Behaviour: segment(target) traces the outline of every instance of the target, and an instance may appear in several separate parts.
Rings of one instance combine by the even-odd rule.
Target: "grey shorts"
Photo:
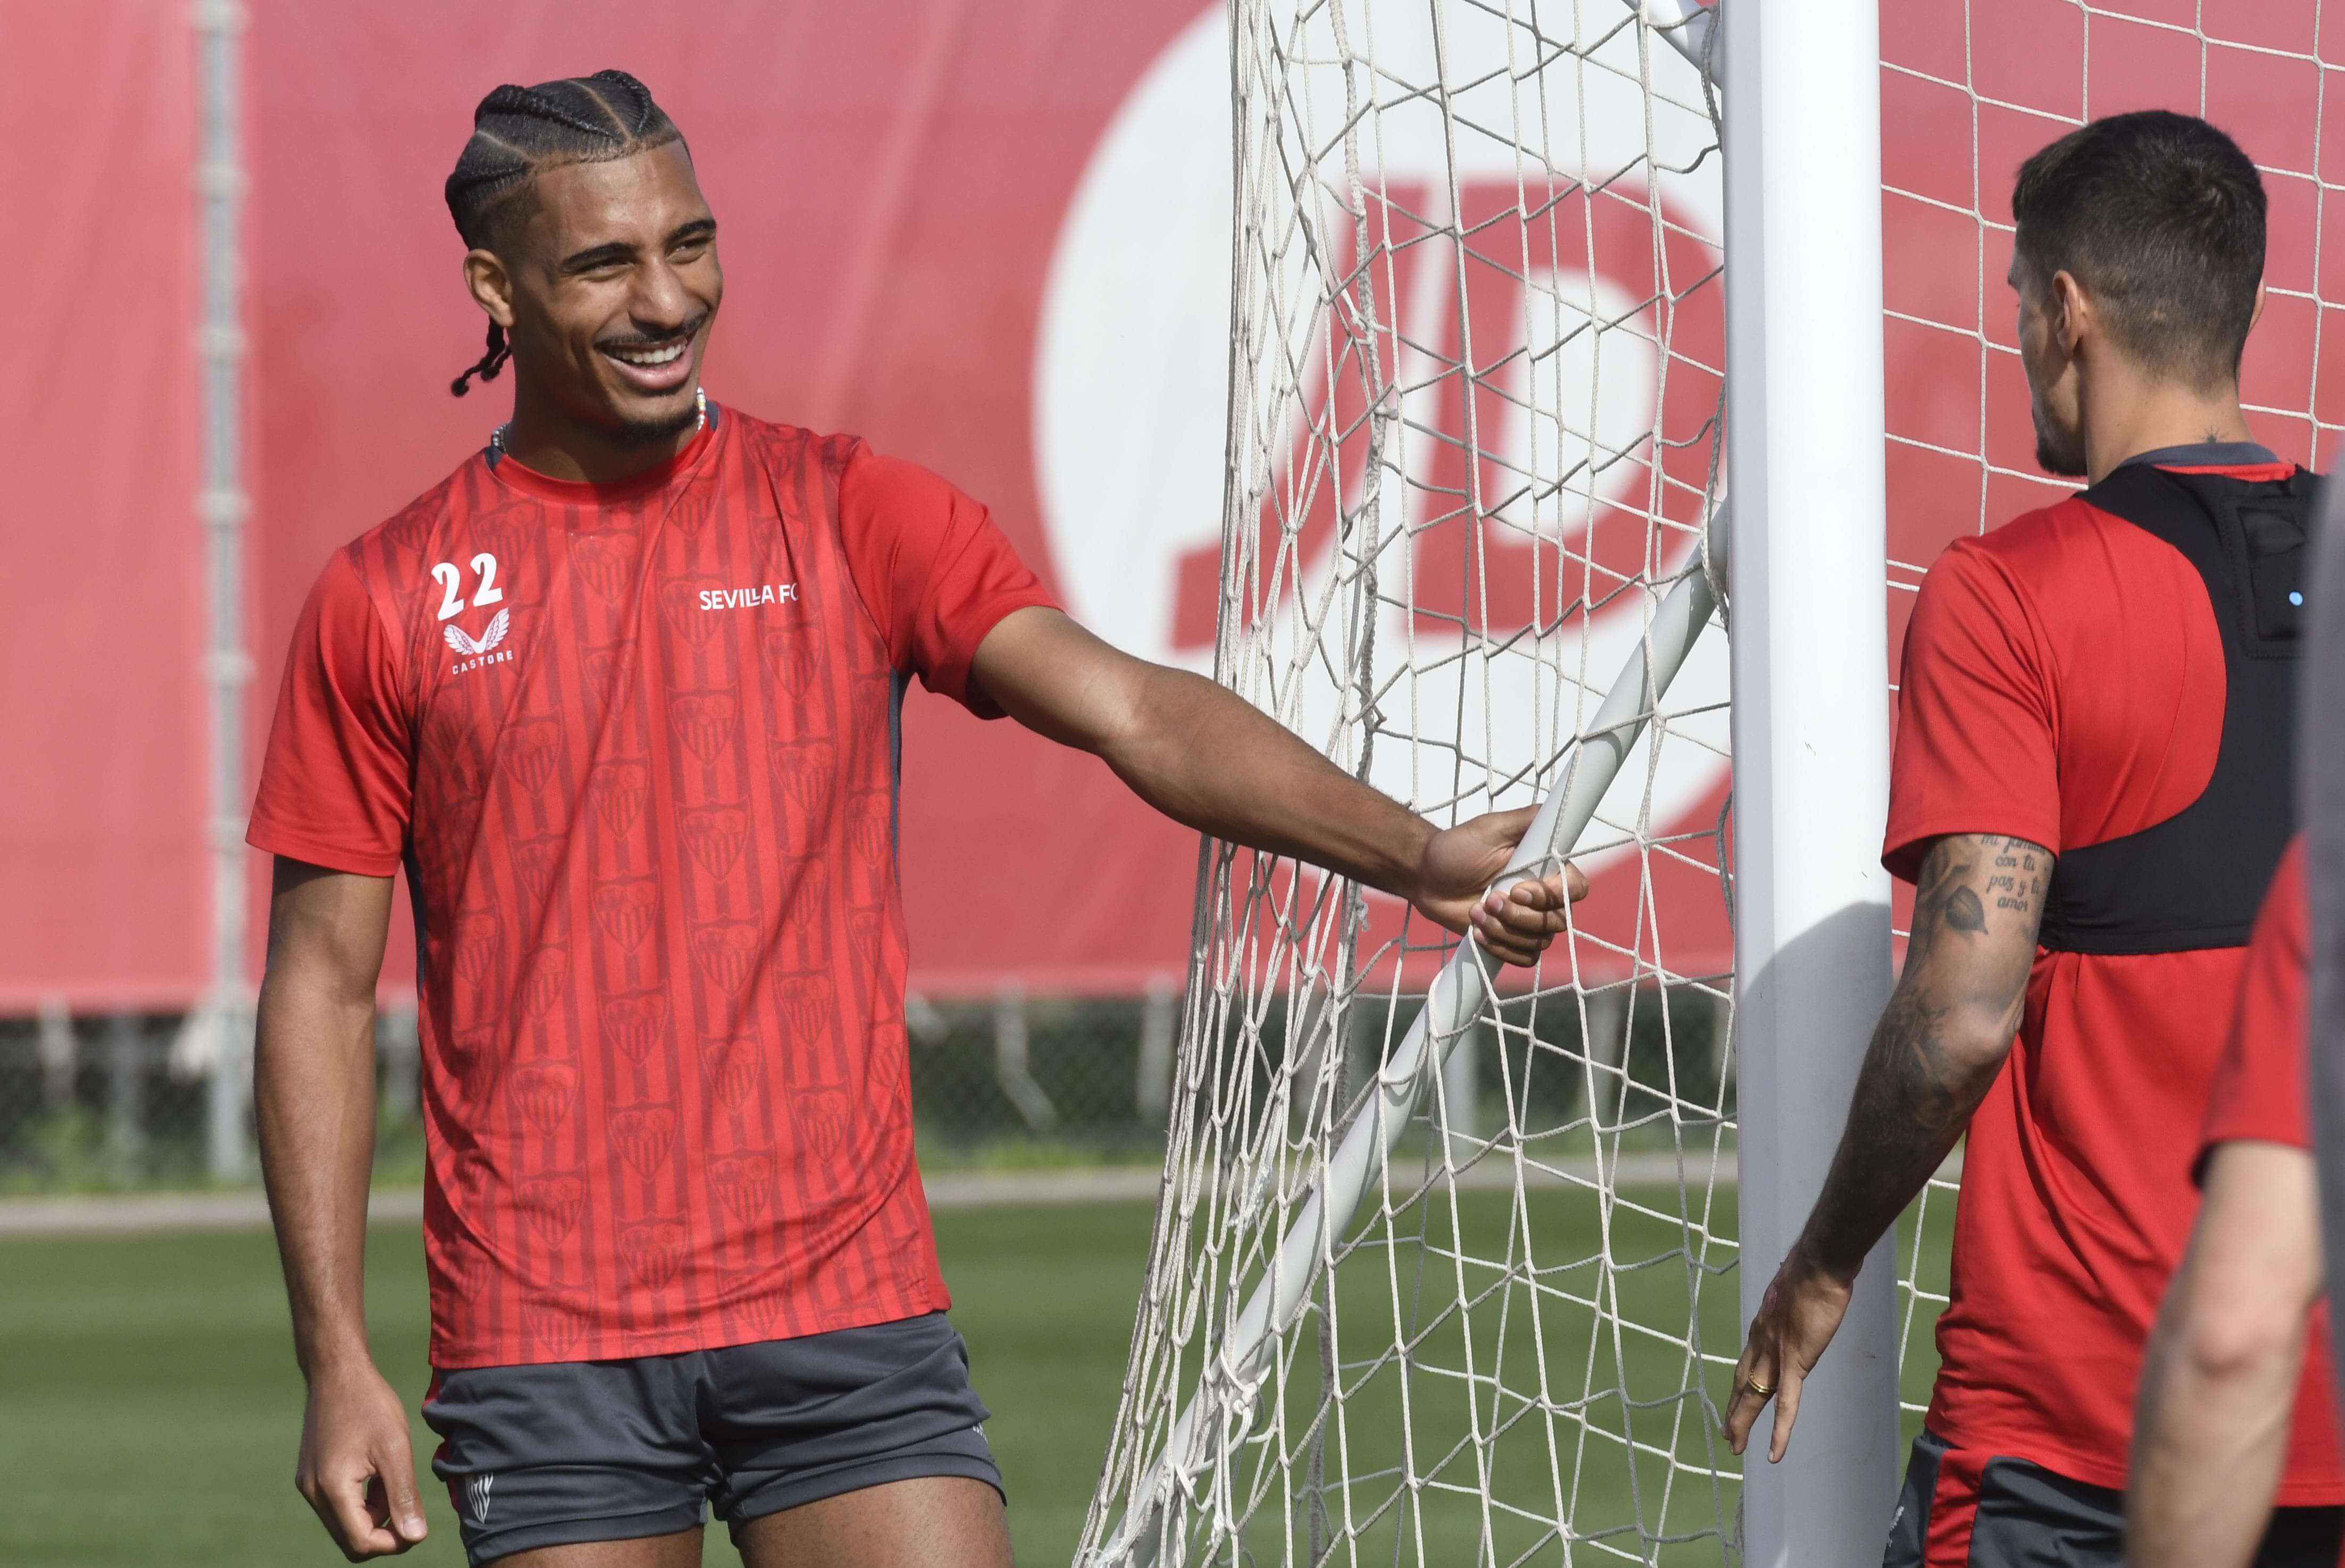
[[[666,1535],[700,1524],[710,1507],[736,1534],[748,1520],[849,1492],[915,1477],[959,1476],[1003,1486],[980,1425],[990,1415],[969,1385],[967,1347],[941,1312],[890,1323],[702,1351],[624,1360],[454,1370],[436,1373],[421,1414],[442,1441],[431,1468],[448,1485],[472,1565],[542,1546]]]
[[[1916,1438],[1884,1557],[1884,1568],[2122,1568],[2125,1553],[2124,1492],[2068,1479],[2021,1458],[1954,1448],[1926,1430]],[[2251,1568],[2334,1568],[2345,1533],[2345,1509],[2328,1507],[2277,1508]]]

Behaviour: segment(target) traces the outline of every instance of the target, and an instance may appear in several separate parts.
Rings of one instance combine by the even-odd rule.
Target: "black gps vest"
[[[2080,496],[2088,505],[2167,541],[2183,555],[2205,582],[2224,649],[2227,686],[2219,752],[2204,792],[2182,811],[2144,831],[2057,855],[2039,938],[2046,949],[2100,955],[2137,955],[2243,946],[2297,819],[2294,773],[2295,694],[2317,479],[2299,468],[2284,481],[2262,482],[2133,464],[2121,467]]]

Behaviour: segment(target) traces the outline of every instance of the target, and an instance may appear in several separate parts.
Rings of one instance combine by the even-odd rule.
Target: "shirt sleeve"
[[[2300,835],[2288,848],[2259,914],[2248,948],[2230,1033],[2213,1080],[2207,1119],[2194,1175],[2216,1145],[2233,1140],[2265,1141],[2308,1148],[2310,1143],[2308,1101],[2308,997],[2309,914],[2304,840]]]
[[[1021,562],[984,507],[940,478],[909,462],[886,458],[859,444],[849,458],[839,483],[839,509],[845,552],[858,594],[878,623],[897,670],[917,672],[928,688],[961,703],[981,718],[1001,717],[1000,709],[969,682],[969,666],[980,643],[1004,617],[1021,607],[1056,607],[1034,573]]]
[[[407,841],[411,804],[411,744],[389,632],[348,554],[337,553],[321,574],[296,624],[247,838],[255,848],[340,871],[385,877],[396,873]]]
[[[1927,573],[1909,623],[1903,658],[1883,864],[1896,876],[1912,882],[1929,842],[1950,834],[1995,834],[2022,838],[2058,853],[2060,833],[2057,744],[2050,661],[2037,642],[2035,620],[2015,583],[1992,556],[1965,541],[1951,546]]]

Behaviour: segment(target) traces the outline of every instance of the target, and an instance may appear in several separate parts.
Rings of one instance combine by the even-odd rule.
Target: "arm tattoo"
[[[2020,1017],[2053,855],[2023,839],[1961,834],[1937,840],[1925,856],[1917,888],[1905,968],[1868,1047],[1843,1135],[1801,1243],[1819,1266],[1849,1277],[1949,1152],[1996,1075]]]

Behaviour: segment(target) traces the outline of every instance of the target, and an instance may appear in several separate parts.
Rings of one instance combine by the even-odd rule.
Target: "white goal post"
[[[1829,1370],[1812,1385],[1792,1462],[1745,1480],[1714,1431],[1741,1325],[1819,1185],[1888,976],[1888,885],[1877,861],[1886,783],[1879,232],[1878,58],[1870,0],[1725,0],[1726,10],[1608,0],[1236,0],[1230,16],[1235,187],[1228,459],[1215,674],[1364,778],[1443,822],[1537,799],[1543,806],[1508,876],[1579,857],[1598,891],[1528,984],[1493,975],[1477,949],[1310,867],[1206,845],[1162,1196],[1122,1399],[1079,1561],[1094,1568],[1161,1563],[1877,1562],[1898,1462],[1893,1268],[1871,1269]],[[1721,572],[1730,473],[1735,546]],[[1731,654],[1716,590],[1731,579]]]
[[[1730,466],[1741,528],[1732,565],[1735,786],[1736,1027],[1741,1165],[1741,1317],[1747,1323],[1823,1184],[1868,1037],[1891,992],[1889,878],[1880,861],[1888,793],[1884,424],[1878,0],[1723,0]],[[1901,1467],[1894,1233],[1869,1254],[1842,1329],[1802,1394],[1796,1441],[1780,1467],[1764,1462],[1771,1407],[1752,1436],[1743,1468],[1743,1563],[1756,1568],[1870,1568],[1880,1562]]]

